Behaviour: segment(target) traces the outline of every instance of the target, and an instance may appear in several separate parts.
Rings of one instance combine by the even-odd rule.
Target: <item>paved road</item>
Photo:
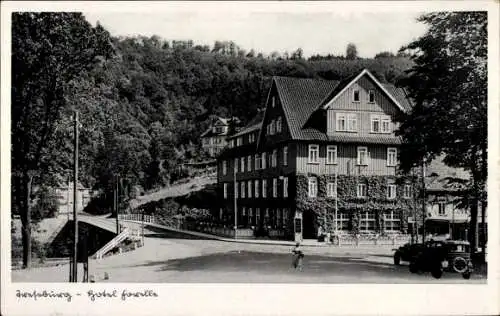
[[[194,239],[182,235],[157,231],[148,231],[145,246],[134,251],[105,258],[100,261],[91,260],[90,265],[90,274],[95,274],[97,282],[206,283],[214,283],[222,282],[235,283],[393,283],[486,283],[485,275],[474,274],[471,280],[466,281],[456,274],[445,274],[442,279],[436,280],[427,274],[410,274],[407,266],[393,266],[390,249],[379,249],[368,254],[362,249],[344,249],[325,247],[305,247],[305,267],[303,272],[294,271],[291,267],[290,247],[283,246],[233,243],[212,240]],[[66,282],[68,278],[68,264],[55,267],[37,268],[29,270],[16,270],[12,272],[12,282]],[[105,272],[109,274],[109,280],[102,280]],[[79,279],[84,274],[80,270]]]

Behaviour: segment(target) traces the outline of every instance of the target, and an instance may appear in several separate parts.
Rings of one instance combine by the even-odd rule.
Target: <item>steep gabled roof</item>
[[[277,89],[292,139],[326,139],[326,134],[314,128],[302,128],[308,119],[327,95],[338,85],[339,81],[332,81],[313,79],[309,79],[285,77],[274,77],[273,79]]]
[[[322,105],[325,109],[330,104],[352,85],[365,75],[369,77],[386,95],[401,111],[405,112],[406,110],[404,106],[402,106],[397,98],[387,90],[385,86],[380,83],[378,79],[366,69],[365,69],[358,74],[359,75],[349,77],[344,80],[331,92],[327,98],[323,100]]]

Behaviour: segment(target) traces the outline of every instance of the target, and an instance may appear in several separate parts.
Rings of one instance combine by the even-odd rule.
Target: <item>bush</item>
[[[32,257],[33,263],[37,258],[42,263],[44,262],[47,256],[48,249],[48,245],[40,242],[33,238],[32,239]],[[18,236],[11,235],[11,252],[12,262],[22,260],[23,254],[22,238]]]

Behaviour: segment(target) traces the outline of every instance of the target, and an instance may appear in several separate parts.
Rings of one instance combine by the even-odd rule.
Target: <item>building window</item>
[[[276,132],[279,133],[282,131],[282,118],[280,117],[278,117],[276,123]]]
[[[337,113],[336,116],[336,129],[337,131],[341,131],[356,132],[357,130],[357,115],[354,113],[346,114],[348,113]]]
[[[275,133],[275,122],[273,119],[270,124],[270,135],[274,135]]]
[[[245,198],[246,196],[246,186],[245,182],[241,182],[241,198]]]
[[[229,198],[228,197],[228,183],[224,183],[223,186],[223,194],[225,199]]]
[[[375,101],[375,94],[374,90],[369,90],[368,95],[368,102],[370,103],[374,103]]]
[[[358,147],[357,150],[357,164],[360,165],[368,165],[368,148],[366,147]]]
[[[445,216],[446,214],[446,199],[443,197],[439,197],[438,200],[438,215],[441,216]]]
[[[382,118],[382,133],[391,133],[391,122],[390,118]]]
[[[387,166],[396,166],[397,164],[397,149],[392,147],[388,147],[390,148],[387,148]]]
[[[308,163],[319,163],[319,145],[309,145]]]
[[[267,179],[263,179],[262,182],[262,197],[265,198],[267,197]]]
[[[255,180],[254,183],[255,194],[255,198],[258,198],[259,197],[260,189],[259,184],[259,180]]]
[[[405,184],[404,187],[404,198],[408,199],[412,197],[412,189],[411,185],[407,184]]]
[[[357,115],[355,114],[348,114],[347,118],[348,120],[348,125],[347,127],[348,131],[352,132],[356,132],[357,130]]]
[[[336,190],[335,183],[333,182],[328,182],[327,185],[327,196],[330,197],[336,197]]]
[[[396,185],[394,184],[388,184],[387,187],[387,199],[395,199],[396,197]]]
[[[369,118],[371,118],[371,132],[374,133],[378,133],[381,131],[381,127],[380,125],[381,121],[380,116],[376,115],[373,115]]]
[[[367,196],[367,189],[366,184],[358,184],[357,187],[357,197],[360,198],[366,198]]]
[[[248,211],[248,221],[249,225],[253,225],[253,208],[249,208]]]
[[[288,165],[288,146],[284,146],[283,149],[283,165],[286,166]]]
[[[252,196],[253,191],[252,186],[252,180],[249,180],[248,183],[248,188],[247,186],[248,192],[248,198],[251,198]]]
[[[385,231],[395,232],[400,230],[400,220],[395,211],[385,211],[384,214],[384,227]]]
[[[337,229],[342,231],[346,231],[349,230],[349,214],[345,212],[337,212],[337,220],[336,218],[337,224]]]
[[[275,105],[275,98],[273,95],[272,100],[272,106],[274,109]]]
[[[222,164],[222,171],[223,175],[226,175],[227,173],[227,161],[223,161]]]
[[[247,159],[247,171],[251,171],[252,169],[251,163],[252,161],[251,156],[248,156]]]
[[[254,225],[257,226],[260,224],[260,208],[256,208],[255,211],[255,221]]]
[[[316,197],[317,197],[317,179],[314,177],[309,177],[308,184],[308,196],[313,198]]]
[[[375,213],[373,212],[363,212],[365,213],[361,213],[360,224],[360,231],[367,232],[376,230],[375,229]]]
[[[347,119],[345,114],[337,113],[336,118],[336,130],[339,131],[346,131],[347,129]]]
[[[266,154],[264,151],[261,155],[261,159],[262,169],[266,169]]]
[[[327,148],[327,164],[336,164],[337,162],[337,146],[335,145],[328,145]]]
[[[237,146],[241,146],[242,144],[242,137],[238,137],[236,140],[237,144]]]
[[[251,143],[255,142],[255,135],[256,134],[252,133],[250,134],[249,135],[249,143]]]
[[[235,172],[238,172],[239,171],[238,168],[239,165],[238,158],[235,158],[234,161],[234,166]]]
[[[284,177],[283,180],[283,197],[288,197],[288,177]]]
[[[279,228],[282,227],[283,223],[282,218],[282,209],[278,208],[276,214],[277,227]]]
[[[275,148],[272,153],[272,167],[276,167],[277,165],[277,151]]]
[[[273,178],[273,197],[276,198],[277,196],[277,184],[278,180],[277,182],[278,179],[277,178]]]
[[[242,157],[240,159],[241,166],[240,167],[240,172],[244,172],[245,170],[245,159],[246,158]]]
[[[354,90],[353,93],[353,101],[355,102],[359,102],[360,100],[360,91],[358,90]]]
[[[234,192],[235,198],[239,198],[239,183],[237,182],[235,183]]]

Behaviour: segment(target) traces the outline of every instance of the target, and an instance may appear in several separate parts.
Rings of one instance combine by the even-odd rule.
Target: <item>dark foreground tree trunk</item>
[[[22,177],[20,188],[21,190],[22,202],[20,206],[20,214],[22,225],[22,234],[23,256],[23,269],[30,268],[31,264],[31,226],[31,205],[30,201],[31,197],[31,190],[32,176],[27,174],[27,171]]]
[[[476,249],[477,233],[477,229],[478,207],[478,200],[476,196],[474,196],[472,202],[470,210],[471,217],[469,231],[469,238],[471,255],[473,255]]]

